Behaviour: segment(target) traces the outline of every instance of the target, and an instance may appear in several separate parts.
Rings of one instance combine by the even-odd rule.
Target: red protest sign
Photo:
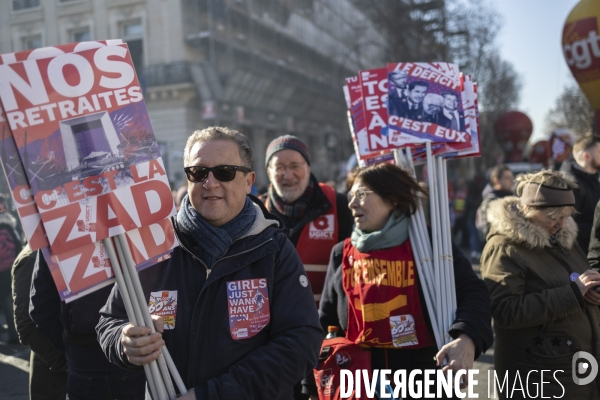
[[[367,132],[365,122],[365,115],[361,87],[358,76],[345,78],[346,82],[345,91],[347,99],[348,110],[352,119],[352,124],[351,128],[353,143],[358,160],[364,160],[379,155],[379,152],[371,152],[369,148]]]
[[[39,213],[32,194],[31,189],[10,128],[0,101],[0,160],[18,213],[21,220],[24,233],[32,249],[35,250],[49,246]],[[24,51],[16,53],[0,54],[0,64],[11,64],[27,60],[46,58],[70,52],[74,52],[101,47],[110,44],[119,44],[123,42],[119,39],[113,40],[75,43]]]
[[[365,125],[367,138],[367,142],[370,152],[386,152],[391,150],[388,139],[387,109],[388,89],[387,84],[388,80],[387,75],[387,71],[384,67],[377,69],[360,71],[358,76],[360,85],[363,104],[363,111],[365,118]]]
[[[49,248],[45,232],[29,181],[5,115],[0,107],[0,127],[2,131],[0,150],[0,158],[27,237],[33,249],[41,248],[50,268],[61,298],[68,302],[114,282],[113,272],[102,241],[84,244],[81,242],[71,243],[70,250],[57,254],[55,250],[63,248],[55,242],[54,249]],[[127,237],[137,270],[140,270],[168,256],[177,243],[169,218],[155,223],[127,232]],[[27,51],[18,53],[0,55],[0,64],[10,64],[22,61],[42,59],[61,55],[65,53],[97,49],[108,44],[121,44],[121,40],[76,43]],[[89,177],[82,180],[82,186],[72,182],[66,185],[66,195],[73,200],[82,194],[77,191],[87,189],[89,194],[99,189],[95,180]],[[130,173],[136,183],[145,182],[144,173],[148,176],[163,170],[160,160],[151,160],[155,165],[146,167],[140,162]],[[96,232],[99,228],[96,222],[91,222],[91,207],[87,204],[85,218],[76,220],[76,232]],[[109,189],[114,182],[116,174],[110,173]],[[135,154],[136,149],[130,146],[126,150],[128,155]],[[133,141],[136,137],[128,133],[128,140]],[[147,209],[143,209],[142,214],[154,213]]]
[[[84,246],[114,235],[159,221],[175,213],[169,185],[129,53],[126,44],[86,50],[76,54],[69,53],[46,59],[25,61],[9,65],[0,65],[0,95],[9,125],[24,164],[28,166],[26,172],[53,250],[57,255],[78,246]]]
[[[481,155],[481,138],[479,124],[478,99],[477,88],[477,83],[473,82],[470,75],[464,76],[461,75],[461,92],[463,109],[465,120],[466,129],[471,135],[471,147],[460,150],[456,155],[457,158],[466,157],[473,157]]]
[[[48,58],[67,53],[74,53],[90,49],[97,48],[109,45],[115,45],[123,43],[121,39],[113,39],[111,40],[106,40],[82,42],[78,42],[54,46],[51,46],[27,50],[15,53],[10,53],[0,54],[0,64],[11,64],[27,60],[42,59]]]
[[[101,241],[76,247],[69,251],[59,254],[54,253],[51,248],[44,248],[42,251],[51,271],[60,296],[62,300],[69,302],[115,282],[114,275],[110,261],[103,242]],[[178,245],[170,219],[165,219],[156,223],[125,233],[137,270],[139,271],[170,257],[171,250]]]
[[[49,246],[39,212],[30,188],[28,180],[12,135],[7,123],[3,117],[4,114],[0,107],[0,158],[5,176],[7,180],[16,210],[20,218],[24,233],[32,249],[35,250]]]

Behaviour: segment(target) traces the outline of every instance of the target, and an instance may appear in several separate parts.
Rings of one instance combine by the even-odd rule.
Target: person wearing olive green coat
[[[487,215],[491,228],[481,259],[482,275],[490,293],[495,332],[494,368],[500,382],[508,378],[499,397],[503,399],[554,397],[568,399],[600,399],[598,379],[586,385],[575,385],[572,376],[572,359],[576,352],[585,351],[600,360],[600,314],[598,297],[594,291],[600,283],[600,273],[590,270],[585,255],[576,243],[577,226],[572,218],[574,199],[571,189],[577,186],[570,176],[561,172],[542,171],[518,177],[517,197],[505,197],[491,203]]]

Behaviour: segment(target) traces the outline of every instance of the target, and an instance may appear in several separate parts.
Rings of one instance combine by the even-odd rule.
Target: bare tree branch
[[[553,131],[559,128],[567,128],[573,131],[578,138],[592,133],[592,129],[594,118],[594,110],[582,91],[576,83],[572,83],[571,85],[567,86],[557,100],[554,108],[550,110],[546,118],[546,133],[549,134]]]

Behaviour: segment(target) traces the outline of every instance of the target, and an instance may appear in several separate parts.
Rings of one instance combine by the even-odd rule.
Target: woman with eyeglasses
[[[491,345],[493,338],[489,305],[489,296],[483,283],[475,274],[470,263],[457,247],[453,247],[457,300],[456,318],[448,332],[453,340],[438,353],[421,287],[421,279],[416,268],[414,255],[408,233],[409,217],[416,211],[419,197],[427,194],[405,171],[394,165],[384,164],[358,169],[349,179],[348,205],[354,218],[355,227],[351,237],[333,248],[319,311],[322,326],[338,325],[344,331],[347,339],[370,350],[373,369],[406,370],[407,376],[414,369],[435,369],[444,359],[448,364],[445,368],[455,370],[472,368],[474,360]]]
[[[518,378],[523,381],[525,391],[501,392],[500,398],[531,398],[543,394],[544,398],[600,399],[599,381],[594,379],[593,367],[600,358],[600,314],[596,289],[600,282],[600,273],[590,270],[586,257],[576,242],[577,226],[571,216],[575,212],[574,179],[563,171],[541,171],[517,177],[516,197],[506,197],[491,202],[486,216],[490,224],[490,232],[482,256],[482,274],[491,296],[496,339],[494,359],[495,373],[502,378],[507,377],[510,387]],[[580,380],[591,377],[590,382]]]

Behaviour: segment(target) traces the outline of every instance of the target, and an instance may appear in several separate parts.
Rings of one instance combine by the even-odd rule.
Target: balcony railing
[[[184,61],[180,62],[176,62],[167,64],[156,64],[145,66],[142,74],[144,78],[145,85],[149,87],[190,82],[193,82],[189,67],[189,63]]]

